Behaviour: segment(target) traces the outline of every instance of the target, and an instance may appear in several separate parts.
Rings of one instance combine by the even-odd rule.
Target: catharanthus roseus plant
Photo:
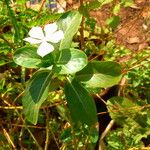
[[[56,78],[56,74],[60,75],[65,75],[74,74],[79,71],[83,69],[87,64],[87,56],[81,51],[79,49],[71,48],[71,45],[73,37],[77,32],[81,22],[82,16],[79,12],[73,11],[68,13],[61,17],[58,21],[51,24],[48,24],[43,27],[43,29],[40,27],[33,27],[29,32],[29,37],[25,38],[24,40],[29,42],[31,45],[34,44],[34,46],[26,46],[18,49],[14,54],[14,61],[18,64],[25,67],[30,68],[42,68],[42,70],[36,72],[33,76],[28,83],[23,99],[24,111],[28,120],[35,124],[37,123],[39,109],[41,105],[48,95],[48,91],[51,81]],[[39,90],[38,92],[34,92],[34,90]],[[52,69],[46,69],[50,67]],[[93,110],[95,107],[93,104]],[[95,115],[96,117],[96,110]]]
[[[94,150],[95,142],[99,143],[99,149],[111,149],[125,150],[131,147],[143,147],[143,141],[149,141],[150,114],[149,107],[149,69],[149,51],[139,50],[137,54],[115,43],[114,34],[118,36],[118,24],[122,28],[131,18],[126,18],[126,14],[132,14],[136,21],[141,20],[133,12],[137,12],[136,5],[132,5],[133,0],[122,0],[118,1],[108,0],[89,0],[83,1],[61,0],[49,0],[45,1],[31,0],[30,1],[24,0],[4,0],[0,2],[0,68],[0,117],[1,121],[0,144],[1,149],[66,149],[71,149]],[[56,7],[60,4],[66,12],[59,13],[50,10],[47,5]],[[110,127],[114,121],[120,126],[116,130],[112,130],[106,136],[106,126]],[[132,47],[139,45],[139,49],[144,46],[140,43],[131,43]],[[144,30],[147,31],[147,20],[144,16]],[[146,15],[145,10],[144,1],[141,6],[137,4]],[[121,72],[126,75],[128,82],[124,79],[119,82],[122,77]],[[118,97],[113,97],[115,95],[125,96],[129,98]],[[102,20],[97,20],[103,13],[105,17],[100,17]],[[122,71],[118,61],[122,64]],[[96,142],[100,136],[100,142]],[[128,10],[126,6],[131,6]],[[103,22],[101,27],[99,23]],[[145,46],[147,42],[143,41]],[[108,116],[112,117],[106,120]],[[31,123],[36,125],[32,127]],[[20,106],[22,101],[23,107]],[[65,5],[61,4],[65,1]],[[126,19],[124,23],[124,16]],[[115,62],[109,61],[114,60]]]
[[[121,68],[119,64],[115,62],[109,62],[92,61],[88,62],[87,55],[78,47],[74,48],[72,43],[74,35],[78,32],[82,18],[82,14],[77,11],[70,11],[61,16],[58,21],[50,24],[45,25],[43,28],[38,26],[31,28],[29,32],[29,37],[24,38],[27,45],[23,47],[17,49],[14,54],[14,60],[17,64],[27,68],[35,68],[39,69],[32,77],[27,83],[26,87],[22,101],[25,115],[28,121],[34,124],[38,123],[38,116],[40,107],[47,98],[48,97],[49,89],[53,89],[53,81],[62,78],[59,85],[64,91],[65,99],[67,102],[70,113],[70,123],[76,126],[86,125],[88,128],[90,133],[95,126],[97,122],[97,116],[96,107],[93,99],[88,91],[89,88],[106,88],[114,85],[118,83],[121,77]]]

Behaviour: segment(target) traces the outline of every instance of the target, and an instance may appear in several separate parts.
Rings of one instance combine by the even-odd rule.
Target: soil
[[[135,0],[135,4],[133,6],[126,8],[121,8],[121,9],[118,15],[121,19],[121,22],[119,26],[115,29],[114,34],[113,33],[115,39],[118,44],[123,45],[128,48],[135,51],[144,49],[150,45],[150,0]],[[111,3],[111,5],[107,5],[103,6],[100,10],[93,11],[91,12],[91,16],[95,18],[98,26],[102,26],[106,25],[105,22],[107,18],[111,17],[112,13],[111,14],[112,5]]]

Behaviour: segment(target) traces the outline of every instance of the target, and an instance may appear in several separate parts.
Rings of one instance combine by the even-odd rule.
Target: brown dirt
[[[117,43],[123,45],[128,48],[132,50],[140,50],[149,46],[150,42],[150,38],[149,40],[150,34],[150,1],[148,0],[136,0],[135,3],[134,7],[122,8],[121,9],[118,15],[119,15],[121,19],[121,23],[120,24],[114,32],[114,36],[116,40]],[[111,17],[112,13],[111,14],[112,5],[113,4],[109,5],[106,5],[99,10],[93,11],[91,12],[91,16],[95,18],[98,26],[102,26],[106,25],[105,22],[107,18]]]

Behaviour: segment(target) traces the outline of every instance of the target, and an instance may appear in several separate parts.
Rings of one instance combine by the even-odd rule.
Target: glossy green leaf
[[[94,88],[100,87],[105,88],[110,87],[116,84],[120,81],[121,77],[121,67],[118,63],[109,61],[102,62],[96,61],[92,61],[94,62],[91,62],[82,70],[76,74],[76,78],[87,86],[87,87]]]
[[[72,74],[77,72],[84,68],[87,64],[87,57],[85,53],[77,49],[70,48],[72,49],[64,49],[60,51],[57,57],[58,58],[56,62],[54,67],[53,68],[54,72],[58,73],[59,74]]]
[[[90,126],[91,126],[97,122],[97,116],[96,107],[93,99],[89,94],[85,88],[84,90],[84,88],[80,83],[75,80],[71,81],[73,82],[69,81],[65,86],[65,93],[67,101],[71,115],[71,117],[74,123],[78,123],[79,122],[84,124],[84,123]]]
[[[73,37],[77,32],[80,26],[80,24],[82,19],[82,15],[77,11],[70,11],[66,13],[60,18],[60,19],[57,24],[58,24],[59,27],[62,31],[63,29],[64,35],[64,36],[63,40],[61,40],[59,49],[61,50],[62,49],[70,48],[71,46],[72,41]]]
[[[38,119],[38,115],[40,107],[42,104],[46,99],[48,95],[49,87],[51,80],[52,75],[51,74],[49,71],[50,70],[44,70],[36,72],[33,76],[29,81],[25,90],[25,92],[22,101],[23,103],[24,113],[28,121],[29,121],[34,124],[36,124]]]
[[[16,64],[23,66],[23,67],[32,68],[48,67],[52,65],[53,61],[54,61],[53,58],[52,54],[49,54],[47,55],[43,58],[38,55],[37,54],[37,48],[35,47],[23,47],[18,49],[17,49],[14,54],[13,58]]]

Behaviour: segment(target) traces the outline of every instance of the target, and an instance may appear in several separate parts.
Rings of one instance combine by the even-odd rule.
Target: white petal
[[[30,37],[39,39],[43,39],[44,38],[44,34],[42,28],[37,26],[38,27],[33,27],[29,32]]]
[[[44,29],[46,37],[47,36],[49,36],[57,30],[57,26],[56,23],[51,23],[53,24],[49,24],[45,25]]]
[[[26,41],[30,43],[31,44],[38,44],[42,42],[41,40],[36,39],[29,37],[27,38],[25,38],[24,41]]]
[[[60,30],[54,33],[49,37],[46,37],[46,40],[52,42],[53,43],[57,43],[64,38],[64,34],[62,30]]]
[[[43,57],[48,54],[52,52],[54,49],[54,47],[50,44],[46,42],[42,42],[37,51],[37,54],[41,56],[42,57]]]

